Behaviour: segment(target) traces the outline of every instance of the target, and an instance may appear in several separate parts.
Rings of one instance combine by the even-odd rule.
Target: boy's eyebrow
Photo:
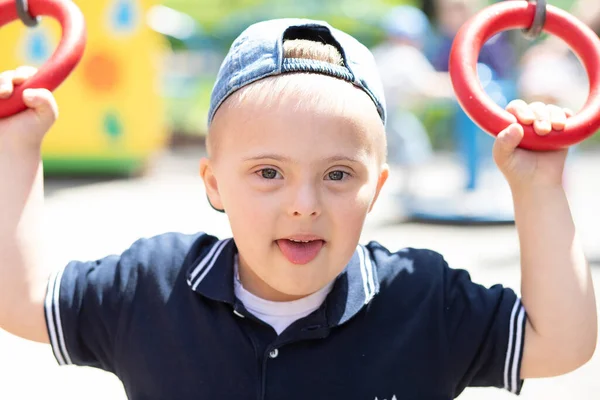
[[[263,159],[270,159],[284,163],[297,163],[296,161],[284,156],[276,154],[268,153],[260,154],[250,157],[244,159],[244,161],[255,161]],[[345,161],[353,163],[361,163],[360,159],[352,157],[345,155],[334,155],[323,160],[328,163],[334,162]]]

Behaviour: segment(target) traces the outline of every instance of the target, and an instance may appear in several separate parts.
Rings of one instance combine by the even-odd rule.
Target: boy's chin
[[[289,284],[282,282],[275,282],[270,285],[273,290],[277,292],[279,297],[285,301],[291,301],[303,298],[309,296],[314,293],[318,291],[328,283],[326,283],[323,285],[316,284],[312,282],[304,285],[298,285],[298,282],[289,283]]]

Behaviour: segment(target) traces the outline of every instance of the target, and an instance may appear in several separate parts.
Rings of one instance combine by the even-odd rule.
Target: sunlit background
[[[408,246],[431,248],[444,254],[453,267],[469,269],[474,279],[488,285],[500,282],[519,290],[518,248],[509,190],[491,160],[492,137],[480,131],[456,103],[447,71],[449,49],[456,32],[468,18],[491,3],[483,0],[424,0],[420,2],[381,0],[83,0],[75,2],[85,15],[88,32],[87,50],[79,66],[56,92],[61,116],[44,142],[43,154],[46,173],[47,226],[50,256],[57,265],[74,258],[89,259],[124,250],[134,239],[171,230],[190,231],[204,230],[221,235],[230,235],[226,217],[208,208],[196,161],[203,155],[209,97],[220,64],[234,38],[253,22],[280,17],[304,17],[324,20],[356,37],[373,51],[380,68],[389,107],[388,148],[392,179],[365,229],[363,240],[378,240],[392,249]],[[479,78],[487,94],[502,107],[515,98],[554,103],[577,111],[586,101],[588,89],[587,75],[576,57],[558,40],[543,35],[535,40],[526,39],[519,30],[496,35],[483,48],[478,66]],[[57,368],[48,347],[25,342],[0,331],[0,399],[125,399],[119,382],[108,374],[84,368]],[[600,280],[600,217],[596,217],[600,188],[600,134],[571,149],[564,181],[597,284]],[[0,29],[0,71],[26,64],[40,66],[50,57],[61,36],[58,23],[44,17],[38,27],[28,28],[16,21]],[[523,399],[598,399],[600,395],[600,361],[597,356],[586,367],[564,377],[526,382]],[[596,0],[549,0],[550,4],[570,11],[600,33],[600,2]],[[468,389],[461,399],[507,399],[513,396],[496,389]]]

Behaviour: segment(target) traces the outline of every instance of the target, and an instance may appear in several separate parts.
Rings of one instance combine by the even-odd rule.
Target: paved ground
[[[53,265],[60,265],[70,259],[91,259],[123,250],[137,238],[172,231],[194,232],[198,230],[207,230],[218,235],[230,234],[225,217],[211,210],[205,202],[202,185],[196,173],[199,149],[189,149],[166,154],[158,160],[153,171],[146,177],[128,180],[47,180],[47,233]],[[519,288],[518,252],[516,232],[512,225],[496,226],[443,226],[405,222],[402,218],[402,211],[395,202],[393,193],[401,182],[397,179],[391,183],[367,224],[362,240],[377,240],[392,248],[408,246],[431,248],[443,253],[452,266],[470,269],[473,279],[486,284],[500,283]],[[114,377],[99,371],[76,367],[57,367],[49,347],[24,341],[0,331],[0,399],[20,399],[43,398],[48,400],[103,399],[124,399],[122,388]],[[594,270],[595,287],[600,287],[600,235],[598,205],[600,194],[600,154],[584,153],[569,160],[568,185],[574,215]],[[575,372],[559,378],[527,381],[521,398],[552,400],[564,399],[591,400],[600,397],[600,353],[587,365]],[[460,176],[446,158],[441,158],[416,180],[436,190],[421,195],[436,195],[456,183]],[[469,389],[461,396],[461,400],[478,399],[509,399],[511,395],[495,389]],[[490,195],[501,201],[506,192]],[[493,173],[485,182],[494,182]]]

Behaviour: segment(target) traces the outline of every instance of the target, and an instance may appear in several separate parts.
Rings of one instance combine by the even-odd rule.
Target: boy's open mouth
[[[275,240],[282,254],[292,263],[300,265],[307,264],[315,258],[325,243],[324,240],[315,236],[292,236],[292,237]]]

